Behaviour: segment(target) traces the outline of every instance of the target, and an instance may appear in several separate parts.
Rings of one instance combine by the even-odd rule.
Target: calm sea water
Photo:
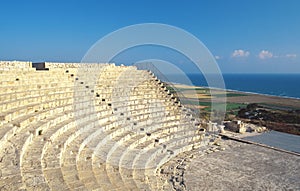
[[[269,131],[271,132],[267,132],[260,135],[248,137],[244,138],[244,139],[260,143],[278,148],[280,148],[286,150],[300,153],[300,136],[290,134],[274,131]]]
[[[300,98],[300,74],[223,74],[223,78],[225,83],[226,89],[257,93],[264,94],[287,97]],[[203,75],[195,74],[188,74],[187,76],[194,85],[199,86],[208,86],[206,81]],[[167,77],[170,81],[178,83],[184,83],[180,77],[173,75]]]

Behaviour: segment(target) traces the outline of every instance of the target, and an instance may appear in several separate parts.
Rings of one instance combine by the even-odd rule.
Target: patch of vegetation
[[[198,105],[196,106],[201,105],[199,101],[200,100],[191,99],[187,99],[185,100],[181,100],[181,103],[183,104],[194,105]],[[203,103],[208,103],[210,106],[210,102],[205,102]]]
[[[238,115],[236,115],[240,118],[248,119],[253,123],[260,123],[260,124],[265,126],[270,129],[288,133],[296,134],[300,135],[300,110],[298,109],[290,110],[292,109],[288,110],[285,108],[283,109],[266,107],[266,105],[254,104],[250,104],[245,108],[243,108],[238,111]]]
[[[300,110],[300,108],[298,107],[288,106],[284,106],[277,104],[260,103],[259,103],[259,106],[262,107],[271,109],[284,110]]]
[[[247,96],[246,94],[236,93],[228,93],[224,94],[215,94],[214,97],[224,97],[226,94],[226,97],[234,97]]]
[[[195,93],[200,94],[206,94],[210,95],[209,89],[199,88],[176,88],[176,90],[180,92],[189,91],[195,91]]]
[[[206,108],[203,109],[206,111],[211,112],[211,102],[204,102],[193,100],[187,100],[190,102],[187,102],[187,103],[195,105],[205,106]],[[246,107],[246,104],[236,103],[226,103],[226,110],[227,112],[229,111],[236,110]],[[215,103],[215,110],[222,110],[224,108],[225,104],[225,103]]]
[[[275,110],[273,110],[262,108],[257,105],[256,106],[256,107],[251,104],[249,104],[246,108],[242,109],[238,112],[238,116],[242,118],[254,119],[258,119],[262,120],[275,122],[286,123],[300,124],[300,116],[298,111]]]
[[[211,112],[211,102],[209,101],[206,102],[200,101],[196,99],[188,99],[186,100],[181,100],[182,104],[196,105],[205,106],[204,110],[208,112]],[[248,105],[240,103],[226,103],[226,110],[228,112],[235,110],[240,110],[238,109],[244,108]],[[221,110],[225,107],[224,106],[225,103],[215,103],[215,110]]]
[[[240,109],[246,107],[246,104],[238,103],[227,103],[226,110],[227,108],[227,112],[229,110],[233,110]]]
[[[165,87],[172,93],[178,92],[173,88],[174,87],[167,85],[169,84],[164,83]]]
[[[209,89],[202,88],[188,89],[179,88],[176,90],[180,91],[193,90],[196,92],[194,93],[200,94],[204,94],[210,96],[212,96],[212,95]],[[213,96],[219,98],[220,97],[234,97],[247,96],[246,94],[238,93],[227,92],[225,93],[221,93],[213,94]]]
[[[209,89],[207,88],[196,88],[190,87],[192,88],[175,88],[181,91],[192,90],[198,91],[198,90],[202,91],[203,90],[208,90],[209,92]],[[175,84],[175,86],[176,86],[176,85]]]

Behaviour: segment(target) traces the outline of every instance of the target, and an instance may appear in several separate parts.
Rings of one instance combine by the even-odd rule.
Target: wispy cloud
[[[217,60],[221,59],[221,57],[216,55],[215,58]]]
[[[258,57],[261,59],[268,59],[273,57],[273,53],[267,50],[263,50],[259,53]]]
[[[298,56],[295,54],[286,54],[286,57],[289,58],[296,58]]]
[[[234,51],[231,56],[234,57],[247,57],[251,54],[249,53],[251,52],[243,50],[239,49],[240,50],[234,50]]]

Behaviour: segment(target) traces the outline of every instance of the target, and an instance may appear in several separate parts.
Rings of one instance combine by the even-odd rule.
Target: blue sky
[[[0,5],[1,9],[0,30],[0,60],[60,61],[65,62],[79,62],[89,48],[98,40],[107,34],[125,26],[142,23],[162,23],[179,27],[191,33],[202,41],[216,58],[220,68],[225,73],[300,73],[300,1],[296,0],[193,0],[135,0],[117,1],[111,0],[61,1],[55,0],[43,1],[1,0]],[[115,61],[131,62],[128,56],[120,57]]]

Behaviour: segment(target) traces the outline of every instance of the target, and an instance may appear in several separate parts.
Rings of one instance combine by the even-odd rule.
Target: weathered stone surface
[[[299,190],[300,186],[299,182],[300,178],[300,157],[257,146],[231,141],[225,141],[226,149],[225,151],[216,152],[193,159],[185,172],[184,178],[187,186],[187,190],[249,190]]]
[[[183,152],[191,150],[200,146],[205,137],[198,135],[196,125],[200,122],[192,118],[192,113],[180,105],[180,101],[167,91],[163,84],[151,73],[137,69],[131,66],[116,66],[112,64],[47,63],[32,68],[32,62],[4,61],[0,63],[0,163],[0,190],[125,190],[166,190],[170,188],[167,181],[160,184],[161,177],[156,174],[157,168]],[[175,169],[179,170],[175,181],[178,187],[182,187],[183,179],[182,169],[186,167],[182,164]]]

